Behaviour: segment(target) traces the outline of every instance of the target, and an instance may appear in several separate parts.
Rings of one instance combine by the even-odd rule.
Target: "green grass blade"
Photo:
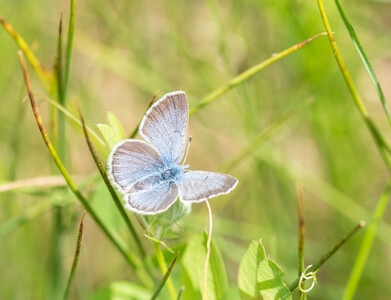
[[[183,295],[185,291],[185,287],[183,285],[180,289],[177,297],[176,300],[181,300],[183,299]]]
[[[64,72],[63,93],[63,97],[64,103],[65,103],[69,86],[70,71],[71,67],[72,54],[73,46],[74,34],[75,20],[76,2],[75,0],[71,0],[70,3],[70,13],[68,29],[67,43],[66,47],[65,66]]]
[[[271,123],[263,130],[259,134],[254,137],[250,143],[244,148],[233,158],[226,164],[221,168],[226,172],[235,168],[245,159],[247,158],[260,147],[258,146],[276,131],[276,130],[280,128],[303,111],[310,106],[313,102],[313,98],[308,98],[295,106],[289,109],[278,117],[277,117],[275,121]]]
[[[0,22],[9,35],[12,37],[21,49],[29,62],[38,76],[42,84],[46,90],[52,94],[54,90],[55,83],[55,79],[53,73],[52,73],[43,67],[38,59],[25,41],[14,29],[14,28],[1,17],[0,18]]]
[[[333,32],[330,25],[322,0],[317,0],[320,12],[330,43],[335,58],[343,76],[348,88],[359,111],[363,117],[367,117],[368,114],[364,104],[355,86],[352,78],[350,74],[347,69],[346,65],[344,61],[334,38]]]
[[[154,293],[151,298],[151,300],[156,299],[159,295],[161,290],[164,286],[168,279],[175,264],[179,253],[177,252],[174,258],[158,286],[158,287]]]
[[[123,78],[134,86],[138,87],[148,93],[154,90],[158,87],[162,90],[171,90],[172,86],[161,76],[154,71],[146,67],[137,61],[127,62],[125,57],[122,52],[113,49],[100,43],[91,37],[76,29],[75,33],[78,41],[75,45],[75,49],[86,55],[97,63],[103,66]]]
[[[53,106],[58,110],[62,112],[69,120],[80,127],[80,129],[83,129],[81,121],[74,115],[62,105],[55,101],[46,97],[43,97],[43,99],[50,103]],[[107,145],[106,144],[98,134],[90,127],[86,125],[89,134],[101,145],[105,147]]]
[[[146,258],[146,253],[143,247],[140,239],[134,227],[130,221],[122,203],[118,197],[110,182],[106,173],[105,168],[102,162],[89,137],[87,129],[85,125],[84,117],[79,109],[80,118],[83,128],[84,134],[88,147],[96,165],[113,199],[115,204],[126,224],[130,232],[136,243],[138,249],[143,258]]]
[[[39,217],[52,210],[53,204],[49,201],[43,201],[37,203],[30,207],[22,211],[19,215],[6,220],[1,222],[0,227],[0,238],[1,238],[12,233],[23,225],[30,222],[36,218]]]
[[[73,181],[69,173],[62,162],[57,153],[51,142],[42,119],[36,102],[33,95],[30,80],[27,71],[24,59],[22,53],[19,53],[19,56],[22,67],[24,77],[27,90],[34,115],[41,134],[48,149],[52,157],[60,172],[64,177],[66,181],[68,186],[72,192],[76,197],[83,205],[87,211],[113,244],[119,251],[123,255],[126,260],[133,268],[137,269],[139,263],[136,258],[132,256],[126,251],[124,245],[120,241],[106,226],[100,219],[90,204],[87,200],[81,193]]]
[[[162,280],[163,285],[158,288],[155,292],[154,295],[160,293],[160,289],[165,285],[166,285],[170,295],[171,299],[174,300],[177,298],[177,293],[174,286],[172,281],[169,275],[173,266],[173,263],[170,265],[170,268],[168,268],[161,248],[159,242],[153,242],[157,261],[162,274],[164,274],[163,281]],[[173,262],[174,262],[175,264],[176,259],[176,257]],[[168,274],[167,276],[166,278],[166,274]]]
[[[361,221],[345,236],[331,249],[324,255],[315,263],[310,267],[307,270],[307,272],[317,272],[321,266],[329,260],[356,232],[365,226],[365,222]],[[292,291],[296,289],[297,288],[299,283],[300,277],[298,277],[293,283],[289,285],[289,289]]]
[[[274,168],[281,178],[303,183],[303,184],[307,190],[316,195],[320,195],[319,199],[331,208],[352,222],[356,222],[358,218],[361,219],[367,219],[371,218],[371,214],[368,212],[366,207],[360,204],[357,200],[353,199],[339,189],[320,177],[306,169],[284,157],[284,155],[278,147],[271,146],[268,142],[262,145],[262,151],[258,151],[256,154],[258,159]],[[391,235],[391,226],[386,222],[381,222],[378,234],[379,239],[386,244],[391,245],[390,237]]]
[[[305,242],[305,234],[306,230],[305,225],[304,208],[303,189],[302,185],[297,185],[296,188],[296,193],[298,213],[298,273],[299,275],[304,271],[305,265],[304,254],[305,246],[304,248]]]
[[[362,242],[352,271],[345,289],[343,300],[353,299],[355,293],[357,288],[363,271],[371,250],[373,243],[378,231],[379,224],[383,217],[385,211],[387,207],[391,193],[391,179],[387,185],[377,204],[372,220],[369,224]]]
[[[52,267],[53,265],[52,286],[53,291],[56,295],[59,293],[62,280],[63,269],[62,258],[63,257],[61,244],[62,236],[64,231],[62,227],[63,226],[62,221],[63,217],[62,212],[62,207],[55,207],[54,216],[55,219],[54,224],[54,231],[52,240],[53,248],[52,254],[53,258]],[[66,136],[65,116],[61,113],[59,114],[55,114],[56,111],[52,108],[53,118],[58,122],[54,128],[58,130],[54,134],[55,137],[57,133],[57,139],[53,139],[59,144],[55,144],[58,150],[58,154],[65,166],[67,165]],[[62,53],[62,15],[61,13],[58,30],[57,51],[57,58],[54,72],[56,73],[57,86],[57,96],[61,104],[64,104],[63,97],[63,84]]]
[[[322,0],[317,0],[319,9],[325,28],[327,32],[330,43],[333,53],[349,91],[351,93],[354,102],[365,122],[377,146],[385,164],[391,172],[391,162],[388,157],[386,152],[390,152],[389,150],[390,148],[383,137],[380,131],[372,121],[369,117],[367,111],[363,102],[359,94],[352,78],[348,70],[334,38],[332,30]]]
[[[190,114],[194,114],[208,104],[214,101],[235,87],[243,83],[249,79],[257,74],[268,66],[276,62],[294,52],[311,42],[317,38],[326,35],[326,33],[321,33],[308,39],[289,48],[278,53],[274,54],[268,59],[248,69],[232,79],[227,84],[216,89],[201,99],[199,103],[190,110]]]
[[[58,32],[57,51],[57,56],[55,68],[55,72],[57,81],[57,95],[59,103],[63,106],[65,106],[64,92],[63,77],[63,62],[62,55],[63,57],[62,48],[63,39],[62,20],[62,15],[61,13],[59,24]],[[58,140],[57,138],[58,144],[58,152],[60,157],[66,166],[67,164],[66,137],[66,120],[64,114],[61,113],[52,115],[57,116],[57,126],[54,128],[57,128]]]
[[[71,270],[69,276],[66,287],[63,299],[65,300],[69,298],[68,297],[71,285],[74,278],[75,273],[77,266],[79,256],[80,252],[82,239],[84,223],[85,211],[80,222],[78,235],[77,240],[74,257]]]
[[[60,18],[58,30],[57,51],[57,55],[56,59],[55,70],[57,82],[57,93],[59,101],[61,105],[64,105],[64,100],[63,95],[64,91],[63,82],[63,74],[62,47],[63,40],[62,19],[62,15],[61,13]]]
[[[353,27],[349,21],[345,13],[339,0],[335,0],[338,10],[345,25],[356,49],[369,75],[377,93],[387,118],[390,126],[391,126],[391,113],[386,101],[384,94],[377,77],[375,72],[367,56]]]

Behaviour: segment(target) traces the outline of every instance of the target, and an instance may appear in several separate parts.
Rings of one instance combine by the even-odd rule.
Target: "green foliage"
[[[185,285],[189,287],[189,292],[185,291],[186,298],[191,299],[200,299],[203,286],[202,284],[204,279],[204,265],[206,254],[206,245],[207,237],[204,233],[196,235],[189,241],[182,259],[181,262],[186,273],[186,277],[189,278],[190,285]],[[219,252],[213,243],[211,245],[211,250],[208,273],[207,274],[207,283],[208,281],[206,296],[207,294],[207,299],[224,299],[228,292],[228,281],[223,260]]]
[[[144,300],[150,299],[151,295],[149,291],[144,288],[130,282],[124,281],[119,282],[112,282],[109,286],[102,289],[98,291],[92,296],[87,299],[89,300]]]
[[[114,145],[125,138],[134,137],[139,123],[156,91],[185,90],[190,102],[190,132],[193,138],[188,160],[193,169],[223,170],[239,179],[238,188],[230,194],[211,201],[214,223],[205,293],[207,299],[329,299],[352,299],[356,294],[365,299],[382,299],[391,293],[389,259],[391,228],[387,207],[390,193],[391,148],[389,144],[390,111],[387,102],[387,89],[382,89],[388,73],[389,40],[381,38],[389,33],[387,5],[374,2],[360,3],[318,2],[238,1],[215,2],[179,1],[96,1],[60,3],[44,0],[32,1],[10,1],[2,7],[0,38],[0,177],[1,299],[63,299],[66,282],[70,282],[68,299],[199,299],[203,296],[207,241],[204,204],[187,207],[178,202],[163,214],[142,217],[123,210],[123,202],[107,184],[105,170],[107,154]],[[297,250],[297,214],[295,188],[298,182],[303,188],[304,220],[300,233],[305,242],[301,252]],[[297,270],[298,261],[313,264],[306,271],[316,273],[319,284],[309,292],[297,291],[304,266]],[[367,221],[365,232],[350,238],[359,227],[349,230],[361,220]],[[27,67],[22,75],[16,53],[22,51]],[[79,223],[85,210],[82,240],[77,242]],[[34,114],[25,99],[30,77],[29,98]],[[75,106],[80,109],[85,121],[81,122]],[[70,271],[73,261],[78,261],[74,273]],[[87,151],[86,135],[90,144]]]
[[[118,119],[117,119],[113,113],[110,112],[107,114],[108,124],[97,124],[97,126],[99,130],[104,138],[105,142],[109,149],[113,148],[115,144],[124,139],[125,139],[125,133],[123,128],[121,124]]]
[[[238,275],[238,285],[241,291],[252,298],[256,298],[261,296],[265,299],[291,299],[290,291],[282,280],[284,273],[276,263],[268,257],[264,248],[260,241],[252,241],[247,251],[240,264]]]

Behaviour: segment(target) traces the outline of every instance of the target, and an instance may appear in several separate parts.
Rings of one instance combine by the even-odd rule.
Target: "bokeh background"
[[[251,240],[262,239],[267,251],[286,273],[283,279],[290,284],[297,277],[297,184],[303,187],[306,227],[305,264],[314,263],[361,220],[369,221],[389,176],[375,144],[353,102],[334,59],[328,40],[325,35],[279,61],[190,116],[190,133],[193,139],[188,159],[192,169],[219,170],[236,176],[241,181],[233,193],[211,200],[214,217],[214,241],[222,253],[231,285],[236,285],[238,265]],[[137,126],[155,92],[186,91],[192,108],[208,94],[248,68],[324,30],[316,1],[121,1],[88,0],[77,1],[76,26],[68,102],[67,107],[73,114],[79,101],[88,125],[107,122],[105,113],[113,111],[129,134]],[[84,209],[66,187],[30,184],[32,179],[58,174],[39,133],[28,102],[17,55],[18,46],[1,27],[0,35],[0,179],[3,184],[29,180],[20,187],[0,193],[0,299],[44,299],[51,295],[51,281],[56,270],[53,261],[60,261],[64,269],[62,281],[66,279],[72,261],[79,221]],[[0,0],[0,14],[28,43],[44,66],[52,70],[55,61],[59,18],[62,11],[65,25],[69,16],[69,1],[26,0],[22,1]],[[391,31],[391,1],[345,1],[344,7],[379,78],[387,99],[391,98]],[[76,299],[83,299],[112,282],[132,278],[132,271],[87,215],[81,255],[72,295]],[[370,115],[386,138],[391,138],[390,129],[375,91],[337,11],[334,2],[327,1],[326,8],[336,40]],[[102,212],[114,209],[112,201],[98,176],[80,129],[67,122],[67,166],[90,201],[102,206]],[[382,222],[359,286],[357,299],[390,299],[391,245],[390,209]],[[364,234],[364,229],[350,240],[318,271],[318,285],[309,295],[309,299],[337,299],[341,297]],[[206,206],[194,205],[191,214],[179,221],[175,240],[165,241],[170,245],[184,243],[195,234],[204,231],[208,224]],[[33,89],[48,127],[51,113],[44,89],[33,74]],[[249,151],[244,151],[264,131],[268,131]],[[117,231],[124,230],[122,222],[118,221]],[[62,234],[55,230],[61,222]]]

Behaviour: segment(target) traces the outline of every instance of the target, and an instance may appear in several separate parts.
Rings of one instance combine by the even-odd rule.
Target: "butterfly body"
[[[172,166],[163,168],[154,174],[152,174],[146,177],[135,183],[132,187],[134,191],[139,191],[148,189],[152,187],[161,183],[168,182],[172,184],[176,184],[180,181],[182,176],[184,172],[184,167],[177,165],[176,166]]]
[[[183,164],[187,143],[188,117],[188,103],[184,92],[179,91],[167,94],[154,104],[146,113],[140,124],[139,131],[145,141],[130,139],[125,140],[117,144],[112,150],[108,160],[108,172],[112,182],[124,195],[127,209],[142,214],[155,214],[167,210],[175,201],[178,197],[184,203],[200,202],[216,196],[230,192],[237,184],[236,178],[225,174],[203,171],[194,171],[188,170],[189,166]]]

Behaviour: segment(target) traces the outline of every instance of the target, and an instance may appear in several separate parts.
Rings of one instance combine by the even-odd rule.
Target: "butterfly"
[[[146,141],[135,139],[126,139],[114,146],[108,158],[108,172],[111,182],[123,195],[126,202],[126,208],[138,214],[151,215],[163,212],[170,208],[178,198],[184,203],[194,203],[204,201],[222,194],[227,194],[236,187],[238,180],[232,176],[220,173],[204,171],[195,171],[189,170],[189,165],[185,165],[184,160],[187,153],[188,139],[189,110],[187,97],[183,91],[177,91],[166,94],[148,109],[139,126],[139,134]]]

